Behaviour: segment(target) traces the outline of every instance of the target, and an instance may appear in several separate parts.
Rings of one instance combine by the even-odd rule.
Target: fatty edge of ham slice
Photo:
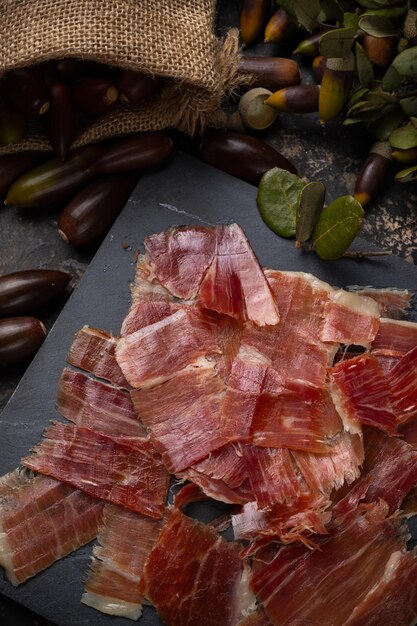
[[[248,587],[248,569],[240,557],[241,545],[227,542],[211,528],[182,514],[179,510],[174,509],[169,512],[168,521],[146,563],[143,577],[140,584],[140,592],[152,602],[162,620],[171,626],[234,626],[245,615],[245,611],[253,604],[255,599]]]
[[[330,535],[316,539],[319,547],[313,550],[295,544],[283,547],[272,561],[255,572],[251,580],[251,586],[272,622],[281,626],[288,626],[298,623],[319,624],[323,626],[344,626],[354,607],[360,604],[372,588],[378,583],[393,552],[405,550],[408,533],[406,525],[401,525],[397,516],[386,517],[387,510],[382,502],[362,510],[355,510],[344,523],[334,528]]]
[[[412,293],[408,290],[376,288],[370,287],[350,286],[346,289],[362,296],[368,296],[377,302],[380,314],[382,318],[387,318],[399,320],[405,317],[411,301]]]
[[[115,358],[115,350],[117,342],[117,338],[104,331],[87,326],[83,326],[75,335],[66,359],[68,363],[83,370],[91,373],[98,377],[124,388],[130,388]]]
[[[56,561],[89,542],[96,536],[101,519],[103,505],[101,501],[94,499],[68,485],[44,476],[37,476],[23,482],[0,499],[0,563],[5,569],[8,578],[13,585],[18,585],[51,565]]]
[[[341,289],[333,293],[331,299],[324,307],[324,324],[320,335],[320,339],[325,342],[336,342],[348,345],[352,344],[363,346],[368,348],[374,339],[378,331],[380,323],[380,317],[378,305],[372,298],[345,291]]]
[[[151,301],[168,301],[172,302],[176,299],[166,288],[162,286],[156,278],[153,271],[149,265],[147,255],[139,255],[136,266],[134,280],[131,286],[132,307],[138,302]]]
[[[405,423],[417,416],[417,344],[413,349],[408,352],[402,357],[388,374],[387,378],[390,390],[390,401],[399,423]]]
[[[138,589],[147,557],[157,541],[165,520],[155,520],[118,506],[107,503],[104,507],[102,524],[97,537],[98,543],[94,548],[90,570],[85,586],[85,590],[81,600],[85,604],[104,613],[129,618],[133,620],[138,620],[142,613],[143,598]]]
[[[236,223],[228,226],[221,226],[216,228],[216,249],[213,260],[201,282],[198,302],[200,306],[241,320],[248,320],[259,326],[276,325],[279,321],[279,311],[263,271],[242,229]]]
[[[169,480],[169,476],[159,456],[150,441],[135,439],[133,447],[119,442],[105,435],[97,433],[88,429],[56,422],[44,433],[44,437],[39,444],[32,449],[33,454],[23,459],[21,464],[34,470],[68,483],[94,497],[110,501],[158,520],[163,515]]]
[[[417,346],[417,323],[406,321],[400,321],[388,319],[381,319],[378,332],[371,346],[371,352],[378,360],[385,374],[388,374],[403,356],[408,352]]]

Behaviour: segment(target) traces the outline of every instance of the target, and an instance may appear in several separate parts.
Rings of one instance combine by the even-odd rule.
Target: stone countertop
[[[327,190],[326,201],[330,202],[338,196],[353,192],[356,175],[374,140],[366,131],[357,127],[343,127],[337,121],[321,128],[316,114],[301,116],[282,114],[271,128],[256,135],[287,156],[297,167],[301,175],[312,181],[323,181]],[[34,268],[58,268],[72,273],[74,286],[78,283],[98,246],[80,252],[63,242],[57,234],[57,209],[19,211],[12,207],[1,207],[0,212],[0,275],[13,271]],[[417,263],[417,188],[415,184],[402,185],[388,180],[385,189],[374,203],[367,209],[361,234],[364,239],[373,242],[412,263]],[[22,608],[7,598],[0,598],[0,623],[9,626],[52,626],[49,622]],[[0,410],[4,406],[16,387],[27,366],[21,366],[0,371]],[[227,27],[238,25],[238,2],[220,2],[219,21],[219,32],[224,32]],[[279,56],[284,54],[280,47],[269,44],[259,44],[248,49],[247,53]],[[177,146],[196,154],[196,143],[175,135]],[[63,304],[63,299],[58,308],[42,318],[49,329],[53,324]],[[300,60],[304,82],[312,82],[308,64]],[[417,284],[409,287],[417,290]]]

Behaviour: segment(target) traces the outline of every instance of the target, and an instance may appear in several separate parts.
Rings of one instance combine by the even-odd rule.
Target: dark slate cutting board
[[[129,284],[133,277],[135,253],[147,235],[181,224],[195,224],[208,225],[236,221],[243,227],[262,265],[284,270],[307,271],[334,285],[343,286],[356,284],[411,289],[417,294],[417,268],[396,257],[365,259],[360,261],[344,260],[324,263],[315,255],[302,253],[294,248],[294,243],[277,237],[262,222],[256,209],[256,189],[179,152],[167,167],[144,176],[122,213],[105,240],[88,269],[0,417],[0,475],[14,469],[30,447],[39,441],[48,421],[58,417],[55,405],[57,385],[74,333],[85,324],[118,334],[129,305]],[[0,574],[0,591],[61,626],[84,626],[126,625],[128,620],[106,616],[81,604],[80,599],[91,553],[91,544],[67,557],[19,587],[14,589]],[[155,626],[161,623],[151,608],[146,607],[140,625]],[[367,249],[373,246],[358,240],[356,248]],[[413,310],[412,319],[417,320],[417,311]],[[417,524],[413,531],[417,537]]]

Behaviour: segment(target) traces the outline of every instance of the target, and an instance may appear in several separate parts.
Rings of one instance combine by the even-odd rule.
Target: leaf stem
[[[352,258],[359,258],[370,257],[379,257],[388,256],[392,255],[392,251],[388,250],[384,250],[380,251],[348,251],[343,254],[343,257]]]

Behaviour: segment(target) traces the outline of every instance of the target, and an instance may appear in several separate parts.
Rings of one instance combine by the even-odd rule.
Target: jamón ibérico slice
[[[399,429],[399,433],[403,440],[410,444],[413,448],[417,449],[417,419],[415,419],[400,425]]]
[[[149,265],[147,258],[143,254],[138,257],[135,273],[134,281],[131,286],[132,306],[137,302],[152,301],[169,301],[173,302],[177,299],[171,294],[169,290],[162,286],[155,276],[153,271]]]
[[[37,471],[73,485],[91,496],[109,501],[154,518],[162,518],[169,481],[169,476],[151,442],[147,440],[136,439],[131,446],[85,428],[55,422],[44,434],[44,438],[33,450],[33,454],[21,460],[23,465]]]
[[[101,378],[121,387],[130,388],[115,358],[115,351],[117,339],[104,331],[85,326],[76,333],[68,354],[67,359],[68,363],[72,365],[95,375],[96,377]]]
[[[381,318],[387,318],[399,320],[405,317],[411,301],[412,293],[407,290],[364,287],[354,286],[347,289],[356,293],[362,296],[368,296],[377,302]]]
[[[380,320],[379,308],[376,302],[368,297],[359,295],[342,290],[337,290],[332,296],[331,300],[324,306],[324,323],[320,338],[323,341],[338,342],[346,345],[353,344],[368,347],[374,339],[378,331]]]
[[[387,503],[390,514],[399,509],[404,498],[417,483],[417,452],[407,443],[399,438],[389,437],[379,430],[368,428],[365,433],[365,459],[362,474],[350,488],[342,499],[335,505],[333,512],[335,517],[343,515],[348,511],[356,508],[360,502],[377,502],[381,499]]]
[[[20,469],[16,469],[0,477],[0,498],[5,495],[6,495],[29,480],[28,472],[24,470],[22,472]]]
[[[396,516],[386,517],[387,509],[380,504],[355,511],[340,525],[332,529],[329,535],[315,538],[319,547],[312,550],[298,544],[283,547],[272,561],[256,571],[252,576],[251,585],[268,616],[274,624],[288,626],[298,623],[319,624],[323,626],[345,626],[355,607],[361,604],[368,594],[380,581],[392,554],[398,551],[404,551],[408,532],[406,526],[400,524]],[[408,584],[416,585],[414,579]]]
[[[258,608],[255,612],[252,613],[241,621],[237,626],[273,626],[272,622],[269,619],[265,613],[262,608]]]
[[[302,383],[293,382],[280,394],[265,393],[254,399],[255,404],[249,439],[253,444],[263,447],[284,447],[294,450],[301,450],[318,453],[330,452],[342,427],[342,423],[327,390],[311,387]]]
[[[392,553],[379,580],[355,609],[345,623],[345,626],[398,626],[415,624],[417,620],[417,556],[415,551],[406,553],[401,551],[397,551]]]
[[[210,527],[187,517],[175,508],[168,513],[168,521],[161,534],[146,563],[139,590],[155,607],[161,619],[171,626],[220,626],[233,626],[243,618],[244,612],[254,601],[254,596],[249,592],[247,583],[248,573],[247,567],[240,558],[241,545],[235,543],[227,542]]]
[[[22,483],[8,492],[0,499],[0,563],[5,569],[7,577],[13,585],[18,585],[51,565],[58,560],[92,540],[96,535],[101,520],[103,503],[66,484],[45,476],[39,476],[29,479],[21,476],[18,480]]]
[[[391,397],[386,378],[377,360],[371,354],[367,353],[339,363],[330,369],[332,396],[345,425],[346,429],[356,433],[359,424],[375,426],[393,435],[397,433],[396,422],[396,415],[391,404]]]
[[[218,229],[202,227],[179,227],[170,230],[149,236],[145,240],[146,258],[158,281],[175,296],[182,299],[194,298],[197,294],[202,280],[207,269],[211,263],[215,254]]]
[[[390,391],[390,401],[399,423],[404,423],[417,417],[417,344],[413,349],[408,352],[402,357],[388,374],[387,379]]]
[[[155,520],[118,506],[108,503],[104,506],[103,515],[103,520],[97,536],[98,544],[94,547],[90,571],[85,586],[85,591],[82,597],[82,602],[104,613],[120,616],[136,620],[141,616],[144,597],[139,593],[138,588],[146,560],[157,540],[165,520]]]
[[[146,427],[156,448],[162,456],[162,460],[170,472],[176,474],[201,460],[213,451],[227,443],[220,429],[220,410],[225,388],[223,381],[217,376],[214,363],[207,362],[204,366],[182,370],[165,382],[150,388],[134,389],[131,394],[135,409]]]
[[[331,451],[326,454],[315,454],[298,451],[291,451],[291,455],[294,460],[299,472],[312,494],[321,494],[329,495],[333,489],[339,490],[344,484],[349,485],[359,477],[364,457],[363,439],[361,435],[342,432],[335,442]]]
[[[103,383],[91,378],[80,372],[65,368],[62,373],[58,389],[57,408],[64,417],[75,424],[113,437],[134,437],[147,438],[147,431],[140,422],[134,409],[130,395],[128,391]]]
[[[132,387],[136,388],[155,385],[169,379],[178,371],[211,354],[220,353],[216,337],[205,323],[203,317],[196,312],[183,308],[159,321],[124,337],[119,340],[116,352],[116,358],[124,374]]]
[[[132,305],[126,318],[124,319],[121,330],[121,336],[123,337],[164,319],[184,307],[184,305],[162,300],[160,301],[138,301]]]
[[[226,226],[220,226],[215,229],[215,250],[214,257],[201,283],[198,302],[201,307],[216,311],[240,320],[249,320],[258,326],[275,325],[279,322],[278,306],[274,299],[265,276],[243,231],[236,223]]]
[[[385,373],[389,372],[405,354],[417,346],[417,322],[399,321],[387,319],[381,319],[380,327],[376,336],[371,346],[371,352],[378,360]]]

